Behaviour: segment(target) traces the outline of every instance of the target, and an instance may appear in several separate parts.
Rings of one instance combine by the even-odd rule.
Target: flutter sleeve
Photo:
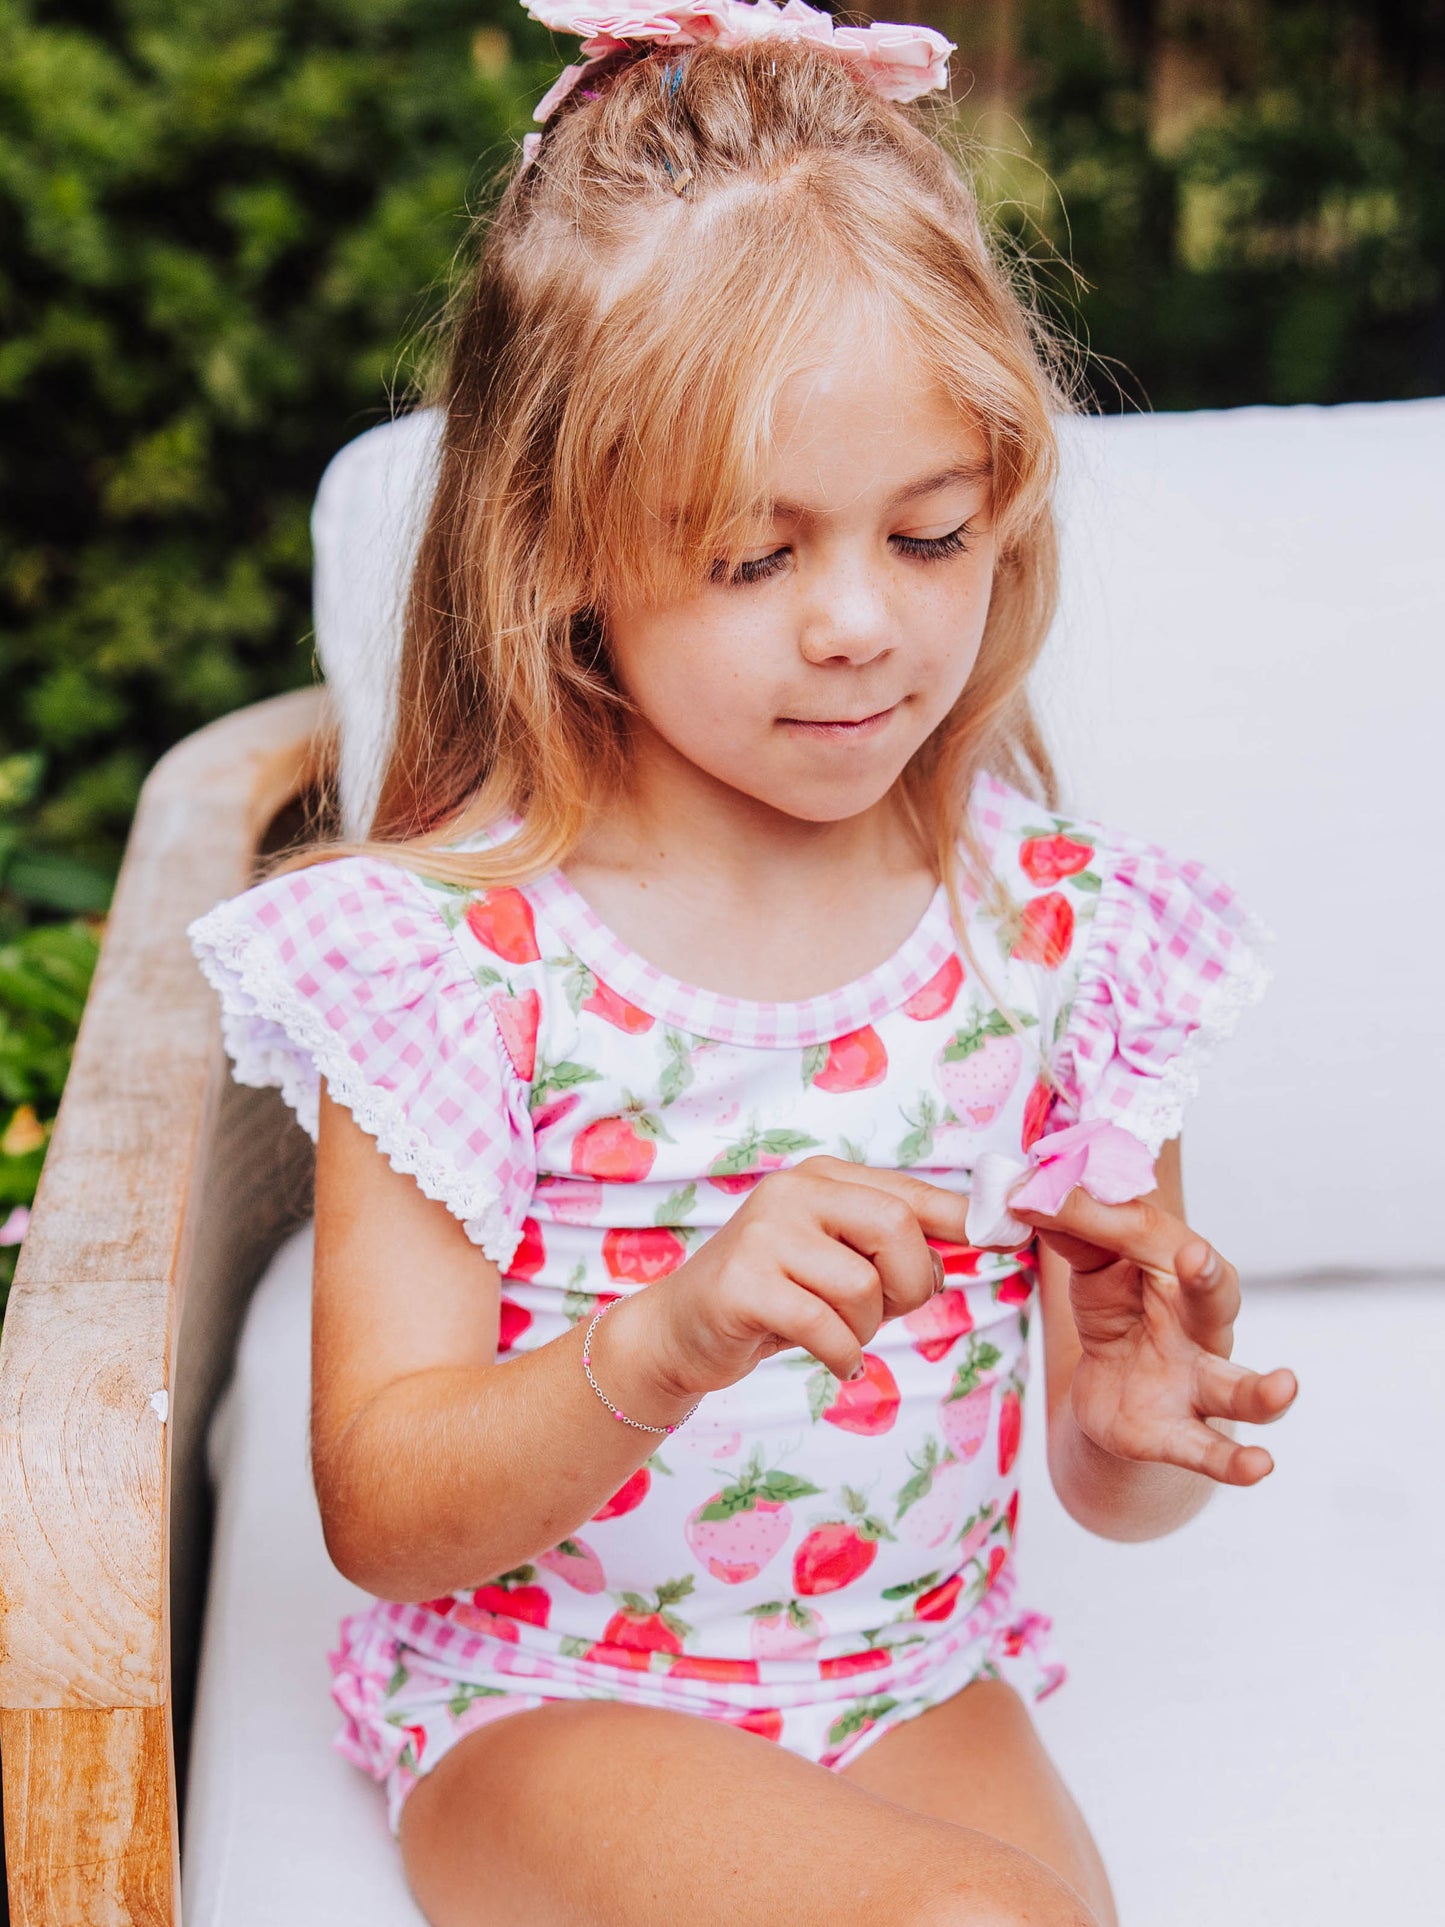
[[[1242,1010],[1261,996],[1271,976],[1261,954],[1270,934],[1227,884],[1198,861],[1176,859],[1155,844],[1104,834],[1095,860],[1102,879],[1098,902],[1087,932],[1071,1004],[1065,1014],[1052,1065],[1061,1086],[1047,1115],[1048,1132],[1098,1118],[1128,1128],[1156,1157],[1164,1141],[1179,1133],[1186,1104],[1199,1088],[1199,1074],[1214,1045],[1232,1032]]]
[[[375,1140],[394,1168],[415,1178],[424,1195],[445,1204],[473,1242],[504,1269],[513,1255],[532,1193],[535,1167],[526,1088],[518,1078],[489,1008],[431,892],[409,872],[383,860],[345,856],[270,878],[219,904],[187,926],[187,934],[199,965],[221,1000],[222,1037],[237,1083],[277,1087],[313,1141],[318,1134],[319,1080]]]

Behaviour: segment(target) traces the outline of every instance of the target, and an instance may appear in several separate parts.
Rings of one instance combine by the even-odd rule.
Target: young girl
[[[1254,1485],[1272,1461],[1228,1426],[1277,1418],[1296,1386],[1230,1363],[1237,1274],[1183,1222],[1177,1132],[1199,1054],[1263,982],[1246,913],[1217,878],[1121,831],[1064,816],[1024,686],[1053,612],[1052,420],[1063,405],[1028,315],[989,253],[969,188],[905,103],[943,81],[948,44],[918,28],[839,29],[804,6],[716,0],[659,15],[542,13],[591,37],[502,198],[450,346],[441,468],[409,599],[395,739],[367,841],[311,849],[190,926],[242,1082],[278,1084],[317,1143],[312,1460],[330,1554],[376,1603],[344,1623],[332,1664],[345,1753],[385,1783],[412,1890],[435,1927],[663,1923],[1112,1923],[1101,1859],[1024,1710],[1064,1678],[1043,1617],[1015,1594],[1016,1462],[1035,1295],[1046,1338],[1049,1467],[1064,1506],[1098,1534],[1138,1540],[1178,1527],[1218,1483]]]

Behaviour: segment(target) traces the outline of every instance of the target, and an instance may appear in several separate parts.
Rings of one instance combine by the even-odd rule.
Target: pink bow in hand
[[[1153,1189],[1156,1181],[1153,1159],[1144,1144],[1129,1131],[1104,1119],[1094,1119],[1039,1137],[1022,1160],[1003,1153],[984,1152],[975,1163],[965,1230],[969,1243],[976,1248],[1008,1248],[1026,1244],[1034,1230],[1012,1214],[1010,1204],[1052,1215],[1057,1213],[1068,1193],[1079,1184],[1100,1203],[1127,1203]]]

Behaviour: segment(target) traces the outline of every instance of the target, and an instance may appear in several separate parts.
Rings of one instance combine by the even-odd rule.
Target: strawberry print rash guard
[[[240,1083],[277,1086],[314,1138],[320,1076],[398,1169],[451,1211],[502,1274],[500,1360],[536,1349],[611,1298],[645,1290],[685,1261],[766,1174],[819,1153],[918,1175],[965,1194],[979,1153],[1027,1149],[1043,1132],[1102,1117],[1133,1131],[1153,1154],[1177,1130],[1203,1054],[1265,986],[1259,928],[1228,887],[1202,866],[1090,821],[1067,820],[985,773],[970,800],[997,887],[969,907],[969,936],[986,984],[959,953],[942,887],[899,951],[862,979],[796,1003],[742,1001],[670,979],[618,940],[558,870],[522,887],[469,892],[368,857],[341,857],[259,883],[189,925],[192,948],[221,999],[224,1039]],[[1039,1698],[1063,1681],[1047,1618],[1015,1597],[1019,1449],[1037,1274],[1035,1253],[940,1245],[947,1287],[922,1308],[879,1329],[860,1382],[845,1384],[794,1348],[711,1396],[574,1535],[466,1592],[421,1603],[380,1601],[344,1621],[331,1663],[342,1751],[387,1784],[392,1825],[414,1780],[472,1727],[552,1699],[615,1698],[726,1720],[837,1767],[892,1726],[988,1675]],[[516,824],[450,846],[480,850]]]

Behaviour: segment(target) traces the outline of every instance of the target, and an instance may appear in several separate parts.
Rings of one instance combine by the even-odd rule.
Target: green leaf
[[[1097,875],[1088,871],[1081,871],[1065,879],[1074,888],[1085,893],[1098,893],[1102,888],[1102,879]]]

